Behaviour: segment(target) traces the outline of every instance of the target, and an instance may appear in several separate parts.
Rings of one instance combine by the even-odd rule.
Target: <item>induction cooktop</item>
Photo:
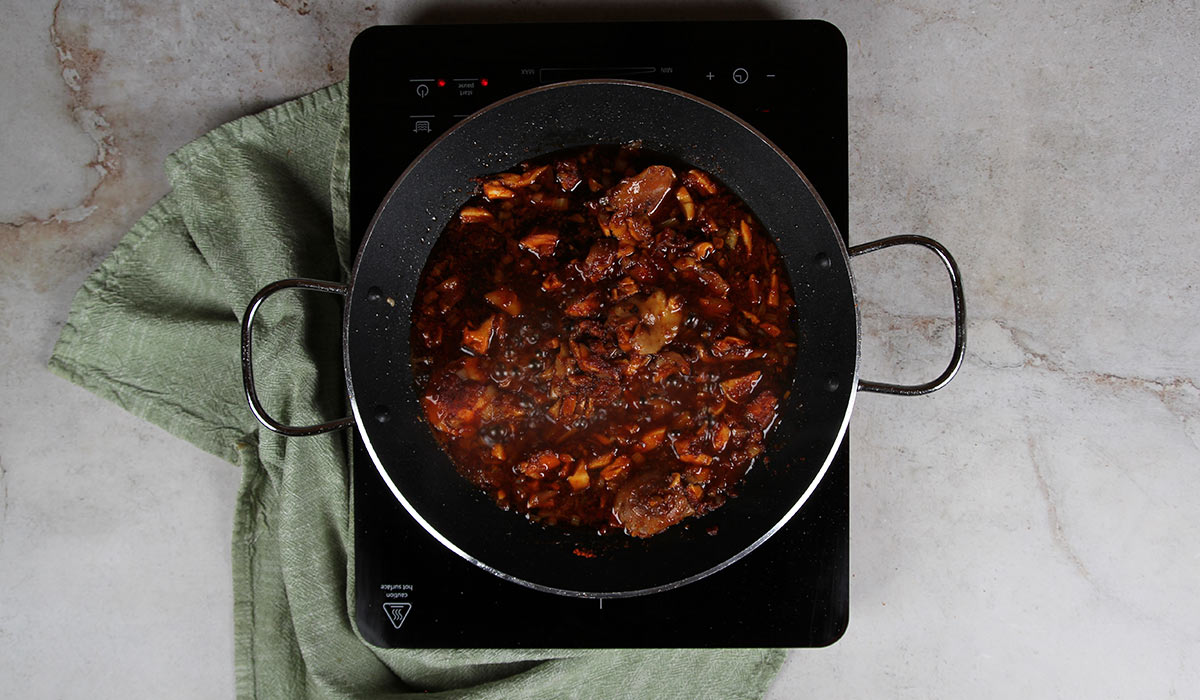
[[[406,167],[437,137],[465,117],[499,99],[537,86],[586,78],[615,78],[655,83],[689,92],[728,109],[765,134],[800,167],[826,204],[845,237],[848,204],[846,43],[839,31],[827,22],[787,21],[385,26],[367,29],[355,40],[350,57],[350,166],[352,243],[357,249],[379,204]],[[811,647],[831,644],[843,635],[849,616],[849,450],[847,438],[812,496],[778,533],[741,560],[704,579],[668,591],[629,598],[598,600],[566,597],[529,589],[484,571],[443,546],[409,515],[386,485],[356,435],[352,449],[355,618],[362,636],[373,645],[396,648],[643,647]]]

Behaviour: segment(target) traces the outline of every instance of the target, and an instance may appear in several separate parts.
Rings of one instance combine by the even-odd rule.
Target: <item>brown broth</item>
[[[480,188],[444,229],[423,270],[414,306],[412,338],[414,376],[431,429],[462,475],[504,506],[551,525],[571,525],[648,537],[688,517],[720,507],[762,451],[793,372],[796,355],[791,288],[776,245],[744,203],[712,176],[635,146],[596,146],[550,155],[506,173],[479,179]]]

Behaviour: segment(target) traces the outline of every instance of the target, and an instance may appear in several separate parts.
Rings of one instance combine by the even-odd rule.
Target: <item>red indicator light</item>
[[[446,81],[443,79],[438,79],[436,84],[440,87],[444,87],[446,85]]]
[[[480,80],[480,84],[485,87],[489,84],[488,80],[485,78]]]

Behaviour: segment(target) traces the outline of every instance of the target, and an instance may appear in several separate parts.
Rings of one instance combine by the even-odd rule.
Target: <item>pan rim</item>
[[[376,469],[392,493],[414,520],[443,546],[469,562],[502,579],[535,590],[567,597],[588,599],[627,598],[668,591],[708,577],[739,561],[759,547],[788,523],[804,505],[824,478],[845,438],[857,395],[861,360],[861,318],[855,281],[846,244],[827,206],[806,176],[793,161],[768,138],[744,120],[722,107],[690,93],[661,85],[629,80],[583,79],[540,86],[511,95],[488,105],[460,121],[435,139],[406,167],[377,207],[355,257],[347,285],[348,292],[343,313],[342,346],[344,372],[348,398],[359,436]],[[631,590],[583,591],[541,584],[500,570],[465,551],[434,527],[406,497],[391,477],[365,428],[367,418],[360,407],[351,370],[350,353],[351,317],[355,290],[362,262],[378,223],[394,194],[405,182],[413,170],[427,155],[464,126],[511,102],[540,93],[590,85],[624,86],[663,92],[697,103],[718,113],[752,134],[770,148],[805,185],[834,234],[848,279],[854,318],[854,352],[851,385],[836,435],[820,467],[805,490],[772,527],[742,549],[710,568],[666,583]]]

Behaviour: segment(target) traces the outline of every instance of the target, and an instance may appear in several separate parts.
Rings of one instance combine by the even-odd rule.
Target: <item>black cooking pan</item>
[[[498,576],[543,591],[579,597],[628,597],[673,588],[713,573],[746,555],[778,530],[799,510],[824,474],[844,436],[857,390],[919,395],[938,389],[951,379],[961,363],[965,346],[964,305],[956,266],[947,251],[934,241],[914,236],[886,239],[847,251],[825,206],[798,168],[762,135],[727,111],[688,94],[655,85],[610,81],[577,81],[535,89],[498,102],[473,115],[439,138],[402,174],[378,210],[359,251],[348,285],[306,280],[284,280],[264,288],[252,301],[243,319],[243,365],[247,398],[258,420],[284,435],[308,435],[355,423],[383,479],[412,516],[449,549]],[[797,368],[765,461],[751,470],[734,499],[710,515],[687,521],[647,540],[534,524],[516,513],[504,511],[459,475],[435,441],[423,417],[410,368],[409,334],[413,297],[424,262],[443,226],[473,192],[471,178],[504,170],[548,152],[596,143],[626,143],[637,140],[652,150],[692,164],[717,176],[749,205],[778,244],[794,289],[799,350]],[[941,377],[925,385],[905,387],[859,381],[859,322],[849,256],[900,243],[920,244],[936,251],[948,268],[954,293],[956,342],[952,360]],[[353,417],[303,429],[282,425],[268,416],[255,396],[251,363],[251,327],[257,307],[271,293],[290,286],[345,294],[343,341],[345,376]]]

